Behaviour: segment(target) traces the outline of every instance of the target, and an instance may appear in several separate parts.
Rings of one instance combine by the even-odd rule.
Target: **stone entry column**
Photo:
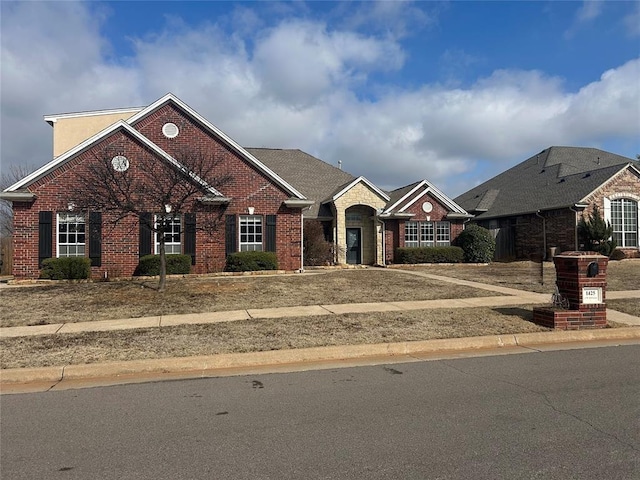
[[[556,284],[560,296],[568,301],[568,308],[563,308],[559,306],[543,307],[535,307],[533,313],[533,322],[554,329],[571,330],[602,328],[606,327],[606,271],[608,263],[608,257],[592,252],[569,251],[553,257],[557,279]]]

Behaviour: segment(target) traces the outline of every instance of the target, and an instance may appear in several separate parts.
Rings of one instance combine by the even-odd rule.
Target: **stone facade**
[[[367,184],[362,181],[357,183],[333,201],[336,213],[335,220],[335,232],[336,244],[342,247],[337,250],[337,264],[347,264],[345,247],[347,243],[346,234],[347,227],[362,228],[362,263],[369,264],[383,264],[382,239],[382,232],[380,223],[375,218],[376,213],[385,207],[387,200]],[[361,214],[361,224],[347,223],[347,212],[357,213]]]

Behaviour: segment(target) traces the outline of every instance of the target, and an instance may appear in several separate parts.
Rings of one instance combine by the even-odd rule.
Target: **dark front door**
[[[361,229],[357,228],[346,228],[346,234],[347,246],[346,259],[348,264],[359,264],[362,262],[361,255]]]

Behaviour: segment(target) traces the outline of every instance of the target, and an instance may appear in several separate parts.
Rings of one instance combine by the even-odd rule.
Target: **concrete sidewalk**
[[[545,345],[565,345],[557,348],[577,348],[602,344],[637,344],[640,340],[640,328],[613,328],[599,330],[546,332],[369,345],[339,346],[180,358],[173,358],[37,368],[0,370],[0,383],[3,393],[12,393],[160,380],[171,378],[184,378],[284,371],[416,361],[421,361],[437,355],[491,355],[542,351]],[[0,328],[0,338],[160,327],[191,324],[203,324],[258,319],[426,309],[488,307],[550,303],[550,295],[485,284],[425,273],[403,270],[399,273],[428,277],[440,281],[492,291],[500,294],[494,296],[457,299],[298,306],[260,309],[249,309],[181,315],[166,315],[140,318],[18,327]],[[640,326],[640,318],[608,309],[607,319],[632,326]],[[640,298],[640,291],[607,292],[607,299]]]
[[[442,299],[430,300],[312,305],[225,311],[175,315],[167,315],[88,322],[60,323],[43,325],[0,328],[0,338],[23,337],[27,336],[106,331],[161,327],[194,324],[206,324],[257,319],[266,319],[379,312],[431,309],[483,307],[497,307],[515,305],[549,304],[550,295],[436,275],[420,271],[402,270],[389,270],[403,274],[407,274],[429,278],[440,281],[496,292],[499,296],[476,297],[461,299]],[[640,326],[640,318],[607,308],[607,318],[615,322],[633,326]],[[640,290],[606,292],[608,299],[640,298]]]

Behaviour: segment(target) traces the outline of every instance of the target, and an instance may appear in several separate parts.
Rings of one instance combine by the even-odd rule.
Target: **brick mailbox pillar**
[[[591,252],[567,251],[553,257],[556,270],[556,283],[560,298],[568,300],[568,308],[555,305],[548,307],[535,307],[533,313],[533,321],[538,324],[556,329],[569,330],[603,328],[607,326],[605,297],[606,291],[606,271],[608,263],[608,257]]]

